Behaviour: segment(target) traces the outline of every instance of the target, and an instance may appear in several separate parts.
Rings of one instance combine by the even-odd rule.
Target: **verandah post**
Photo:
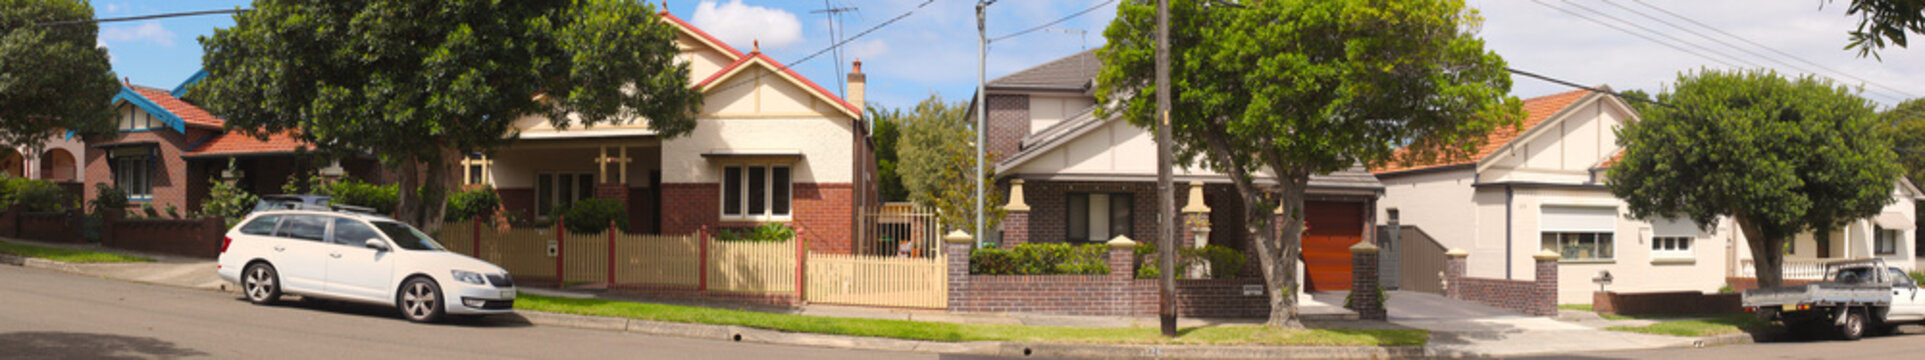
[[[555,272],[557,283],[557,288],[565,288],[566,283],[564,273],[565,247],[564,243],[565,231],[565,217],[558,216],[555,226],[556,248]]]
[[[616,232],[619,231],[614,220],[611,220],[607,232],[608,236],[607,255],[607,284],[611,286],[616,283],[616,253]]]

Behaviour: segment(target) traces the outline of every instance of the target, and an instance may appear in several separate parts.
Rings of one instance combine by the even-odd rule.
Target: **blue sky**
[[[1487,19],[1478,32],[1511,66],[1584,84],[1607,84],[1618,89],[1658,90],[1681,72],[1703,68],[1770,67],[1786,73],[1814,73],[1866,88],[1866,97],[1887,105],[1902,99],[1925,95],[1925,44],[1916,49],[1887,49],[1883,61],[1861,58],[1841,48],[1856,19],[1844,15],[1842,6],[1824,6],[1820,0],[1776,1],[1713,0],[1684,2],[1645,0],[1466,0]],[[893,25],[850,43],[845,49],[843,63],[861,58],[870,83],[869,102],[886,107],[908,107],[934,93],[950,101],[964,101],[973,93],[976,79],[976,32],[972,0],[938,0]],[[788,64],[830,45],[828,19],[808,12],[826,7],[823,1],[722,0],[718,1],[669,0],[668,10],[745,51],[758,39],[764,52]],[[202,51],[196,39],[233,23],[227,15],[102,24],[101,42],[109,47],[116,72],[140,84],[170,89],[198,69]],[[1102,44],[1101,30],[1114,16],[1114,6],[1108,6],[1041,31],[991,44],[987,64],[990,79]],[[988,33],[993,38],[1034,27],[1105,2],[1101,0],[1004,0],[990,7]],[[230,0],[122,1],[95,1],[100,18],[243,7],[248,1]],[[842,16],[843,25],[851,35],[910,10],[924,0],[829,0],[828,5],[860,9]],[[839,89],[834,58],[828,53],[793,67],[826,88]],[[1518,76],[1512,93],[1527,97],[1568,90],[1557,85]],[[1703,29],[1657,9],[1710,26]],[[1640,27],[1665,32],[1673,38],[1641,31]],[[1728,32],[1744,40],[1723,37],[1715,31]],[[1674,25],[1706,35],[1701,38]]]

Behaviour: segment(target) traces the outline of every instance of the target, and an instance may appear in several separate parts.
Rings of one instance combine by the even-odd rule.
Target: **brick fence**
[[[961,312],[1018,312],[1076,315],[1115,316],[1155,316],[1159,301],[1156,279],[1134,279],[1133,241],[1123,238],[1111,241],[1107,259],[1110,273],[1101,275],[970,275],[968,254],[974,245],[971,239],[964,242],[945,242],[945,253],[949,275],[949,310]],[[1218,318],[1264,317],[1269,313],[1268,300],[1263,291],[1247,292],[1264,288],[1261,279],[1202,279],[1177,281],[1178,316]]]
[[[194,219],[125,219],[121,214],[103,214],[101,244],[106,247],[206,258],[213,258],[219,255],[226,228],[224,219],[219,217],[206,217]]]
[[[17,205],[0,212],[0,236],[50,242],[80,242],[84,240],[81,235],[83,218],[78,210],[44,213],[26,212]]]
[[[1606,292],[1594,292],[1593,301],[1594,310],[1602,314],[1623,315],[1661,315],[1726,313],[1743,312],[1740,295],[1736,293],[1707,294],[1695,291],[1628,293]]]
[[[1446,297],[1453,299],[1475,302],[1538,316],[1555,316],[1557,312],[1557,302],[1558,254],[1546,251],[1533,256],[1535,260],[1535,281],[1471,278],[1466,275],[1468,253],[1458,248],[1447,252],[1446,279]]]
[[[1756,278],[1742,277],[1726,277],[1726,283],[1736,292],[1741,292],[1747,290],[1758,289],[1758,281]],[[1808,284],[1820,281],[1811,279],[1781,279],[1782,286],[1796,286]]]

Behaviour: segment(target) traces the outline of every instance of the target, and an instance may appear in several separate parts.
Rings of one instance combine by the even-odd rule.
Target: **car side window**
[[[334,229],[331,235],[330,243],[338,244],[356,247],[363,247],[368,239],[379,239],[379,235],[373,228],[366,225],[359,221],[345,218],[337,218],[334,222]]]
[[[1895,286],[1906,287],[1915,287],[1917,282],[1902,270],[1898,268],[1888,268],[1892,282]]]
[[[275,234],[280,237],[303,240],[322,241],[326,235],[326,220],[321,217],[309,215],[293,215],[286,218]]]
[[[283,216],[277,215],[265,215],[257,218],[242,226],[240,230],[242,234],[252,235],[267,236],[271,235]]]

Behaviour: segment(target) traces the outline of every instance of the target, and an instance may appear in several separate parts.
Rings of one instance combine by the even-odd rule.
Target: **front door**
[[[1347,290],[1351,288],[1352,276],[1350,247],[1362,241],[1364,224],[1364,202],[1340,202],[1306,201],[1304,205],[1307,229],[1302,236],[1303,258],[1309,289],[1316,291]]]
[[[329,241],[329,264],[327,268],[328,291],[339,295],[376,301],[387,301],[392,299],[390,291],[393,268],[394,251],[372,249],[365,246],[366,242],[371,239],[385,242],[373,228],[358,220],[343,218],[335,218]]]

